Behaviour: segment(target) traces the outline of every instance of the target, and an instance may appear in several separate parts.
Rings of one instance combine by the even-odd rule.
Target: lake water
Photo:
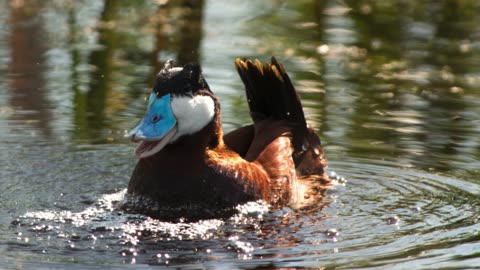
[[[158,267],[236,269],[241,268],[312,268],[464,269],[480,267],[480,25],[480,5],[478,1],[273,1],[190,1],[184,0],[158,1],[29,1],[14,0],[0,2],[0,269],[140,269]],[[133,144],[123,138],[124,132],[135,125],[144,112],[149,91],[156,74],[168,58],[178,63],[199,62],[213,91],[221,98],[225,131],[250,123],[242,85],[233,66],[235,57],[268,59],[272,54],[283,62],[302,98],[307,119],[321,136],[329,163],[329,173],[338,175],[334,184],[310,211],[295,211],[286,207],[273,213],[261,201],[239,206],[240,213],[227,220],[206,220],[193,223],[168,223],[115,210],[115,204],[122,199],[135,163]]]

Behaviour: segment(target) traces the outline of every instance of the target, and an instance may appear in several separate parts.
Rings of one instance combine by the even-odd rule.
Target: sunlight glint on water
[[[480,265],[478,253],[480,236],[479,216],[480,116],[480,30],[478,26],[479,6],[476,1],[417,2],[355,1],[243,1],[236,3],[212,0],[185,7],[180,1],[119,2],[115,1],[39,1],[22,8],[22,1],[0,2],[0,233],[0,268],[65,269],[146,267],[156,265],[190,268],[346,268],[373,267],[393,269],[472,268]],[[311,210],[295,211],[287,207],[270,213],[264,203],[251,203],[242,207],[239,214],[227,220],[206,220],[194,223],[169,223],[116,210],[116,206],[122,198],[135,162],[132,152],[134,145],[123,139],[124,131],[133,127],[144,113],[145,103],[153,78],[168,57],[179,63],[199,62],[212,89],[221,98],[225,130],[251,123],[242,85],[234,70],[233,61],[237,56],[267,59],[273,54],[284,63],[302,98],[307,118],[320,135],[326,148],[330,174],[336,172],[335,183]]]

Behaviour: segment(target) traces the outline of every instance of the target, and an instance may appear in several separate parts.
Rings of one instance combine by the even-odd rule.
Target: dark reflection
[[[472,109],[465,98],[469,87],[463,78],[480,70],[478,64],[471,61],[476,55],[470,44],[477,30],[474,21],[475,12],[468,12],[476,7],[472,1],[461,2],[455,1],[433,1],[420,4],[401,2],[361,1],[347,1],[347,6],[330,4],[329,8],[338,8],[326,16],[320,8],[317,17],[318,26],[325,27],[320,31],[327,31],[331,28],[352,30],[357,40],[353,45],[367,49],[367,58],[358,60],[354,55],[349,55],[348,50],[342,57],[345,61],[341,67],[322,65],[326,75],[332,72],[328,69],[335,68],[335,74],[340,70],[342,75],[351,85],[343,96],[334,90],[331,79],[323,78],[326,83],[327,99],[346,99],[352,102],[343,104],[345,113],[350,123],[347,127],[344,146],[353,155],[368,156],[403,157],[422,169],[435,168],[441,170],[455,169],[454,164],[456,160],[467,159],[462,149],[475,130],[469,127],[474,119],[464,117]],[[340,57],[331,51],[324,56],[328,59]],[[346,8],[347,12],[338,12],[339,8]],[[349,20],[354,23],[349,27],[345,22]],[[334,142],[340,143],[337,137]],[[331,48],[337,45],[329,44]],[[330,25],[324,23],[329,20]]]
[[[90,83],[86,92],[81,91],[75,87],[74,92],[75,113],[74,118],[76,129],[76,135],[82,138],[88,138],[92,140],[101,140],[103,130],[107,129],[110,123],[105,118],[105,114],[107,98],[107,92],[111,90],[113,79],[112,80],[113,64],[113,54],[116,48],[120,45],[118,36],[113,28],[109,26],[109,23],[113,23],[117,18],[120,1],[106,0],[104,6],[99,22],[98,37],[98,44],[102,47],[90,53],[89,62],[92,70],[89,75]],[[73,50],[73,62],[75,65],[76,56]]]
[[[241,29],[235,35],[245,37],[239,42],[224,45],[227,53],[237,52],[231,47],[239,46],[250,55],[228,55],[231,60],[238,56],[258,57],[264,59],[269,55],[276,55],[284,61],[287,69],[292,75],[305,104],[307,116],[326,141],[343,147],[349,154],[361,156],[383,155],[393,159],[401,157],[423,168],[453,169],[450,161],[463,160],[467,151],[472,156],[478,155],[478,151],[468,151],[466,146],[475,135],[475,119],[471,111],[476,109],[474,99],[478,97],[478,73],[480,69],[478,47],[478,4],[474,1],[457,1],[391,2],[366,0],[338,2],[315,0],[283,3],[257,4],[250,3],[252,11],[258,7],[267,7],[269,12],[257,12],[239,23]],[[47,78],[57,79],[45,62],[45,54],[51,46],[59,46],[54,39],[45,38],[55,29],[45,29],[45,21],[52,28],[51,17],[39,16],[48,9],[67,14],[70,32],[65,50],[70,53],[73,118],[72,132],[75,140],[85,140],[96,143],[106,143],[110,134],[126,128],[126,118],[134,118],[144,113],[138,100],[146,95],[158,71],[166,59],[173,59],[178,65],[201,61],[201,44],[205,42],[203,32],[205,1],[179,0],[146,2],[132,1],[121,2],[105,0],[97,15],[88,14],[97,21],[91,29],[82,29],[83,3],[76,1],[63,5],[55,5],[51,2],[35,2],[11,1],[9,19],[12,28],[7,45],[11,55],[11,63],[8,70],[11,93],[10,106],[22,109],[13,117],[37,128],[48,138],[52,133],[52,115],[48,98],[54,92],[46,88]],[[239,111],[238,119],[224,119],[228,126],[239,126],[249,121],[242,95],[228,95],[225,104]],[[94,40],[90,46],[83,47],[82,34]],[[54,110],[70,116],[67,106]]]
[[[202,24],[204,4],[203,0],[174,0],[167,1],[165,5],[159,5],[157,12],[153,18],[155,22],[155,47],[152,53],[154,72],[158,72],[162,67],[164,62],[170,59],[161,59],[173,56],[167,52],[170,52],[175,55],[175,64],[182,65],[192,62],[199,62],[201,40],[203,36]],[[168,34],[170,28],[175,28],[173,34]]]
[[[12,108],[18,109],[18,113],[13,116],[13,120],[18,120],[32,125],[42,133],[47,138],[52,135],[52,129],[50,123],[52,116],[49,102],[46,96],[45,81],[44,74],[47,68],[45,61],[45,53],[49,47],[43,36],[44,32],[42,22],[38,16],[35,16],[43,6],[43,2],[36,2],[26,5],[21,1],[12,1],[10,5],[10,18],[9,22],[11,28],[9,40],[9,45],[11,53],[11,60],[8,71],[10,78],[11,97],[9,103]]]
[[[199,61],[199,49],[202,36],[202,25],[203,1],[168,1],[164,4],[158,4],[155,11],[150,11],[145,3],[136,1],[123,3],[111,0],[106,0],[96,26],[97,40],[97,47],[89,53],[87,65],[89,66],[88,83],[84,86],[78,70],[82,63],[80,50],[76,44],[79,30],[76,22],[78,14],[74,3],[69,15],[72,68],[72,75],[74,98],[74,108],[75,138],[83,140],[88,140],[95,143],[106,143],[112,138],[110,133],[118,129],[109,112],[119,112],[126,109],[130,100],[141,98],[146,95],[145,88],[149,88],[159,70],[165,61],[171,58],[178,64]],[[151,23],[150,30],[140,30],[131,32],[123,27],[129,27],[137,19],[142,23]],[[142,39],[149,35],[153,35],[154,45],[151,51],[142,50]],[[150,74],[133,72],[134,66],[145,66],[152,70]],[[139,17],[130,18],[124,13],[136,9]],[[116,99],[124,94],[116,88],[126,88],[127,97]],[[136,76],[129,81],[124,78],[128,76]],[[145,18],[139,15],[147,10]],[[134,21],[127,24],[125,20]]]
[[[401,93],[396,85],[386,82],[376,81],[375,77],[385,63],[383,57],[388,54],[391,60],[400,59],[405,51],[404,36],[405,25],[404,16],[400,16],[398,11],[404,8],[402,3],[391,3],[378,6],[369,1],[352,1],[348,3],[352,8],[352,12],[345,15],[351,18],[358,37],[357,46],[368,49],[371,65],[366,69],[347,69],[348,78],[355,83],[355,96],[351,105],[347,109],[350,113],[351,121],[346,136],[351,143],[347,146],[353,155],[360,153],[374,155],[400,155],[403,151],[401,134],[394,129],[402,127],[402,123],[389,122],[388,113],[403,110],[401,102]]]
[[[433,37],[434,42],[431,46],[431,52],[425,61],[437,67],[439,71],[431,79],[430,90],[422,96],[429,102],[425,126],[429,133],[424,135],[431,144],[423,159],[428,160],[434,160],[442,157],[441,163],[431,165],[438,170],[445,170],[456,169],[450,157],[463,154],[457,149],[466,142],[475,132],[469,128],[472,120],[464,117],[472,109],[463,95],[466,86],[460,79],[466,74],[478,71],[480,67],[479,63],[466,64],[474,54],[467,48],[462,48],[462,44],[469,40],[477,27],[475,23],[467,23],[475,21],[474,14],[466,11],[475,8],[472,3],[461,3],[457,1],[445,1],[438,7],[438,15],[433,21],[436,30]]]
[[[204,2],[203,0],[180,0],[178,4],[183,9],[183,14],[179,21],[180,25],[178,33],[178,41],[174,43],[178,46],[178,52],[177,59],[178,63],[182,65],[191,62],[199,62],[200,47],[202,36],[202,17]]]
[[[0,95],[8,98],[0,106],[0,139],[11,143],[0,144],[0,220],[0,269],[5,257],[12,258],[12,267],[43,268],[41,262],[53,262],[43,267],[83,268],[87,265],[154,264],[184,268],[331,268],[382,267],[407,268],[418,263],[433,268],[471,268],[478,265],[479,216],[480,116],[480,3],[474,0],[409,1],[360,0],[236,1],[155,0],[147,1],[29,1],[11,0],[0,4],[0,61],[0,85],[8,87]],[[296,211],[287,208],[267,213],[255,210],[238,219],[172,224],[140,216],[131,216],[112,208],[121,198],[132,170],[131,143],[121,138],[123,130],[132,127],[144,112],[146,104],[141,99],[147,95],[157,72],[168,58],[179,64],[201,61],[208,74],[208,81],[222,100],[226,126],[235,127],[251,122],[241,83],[230,62],[236,57],[251,57],[265,60],[274,55],[283,62],[302,98],[306,114],[324,141],[329,170],[347,178],[348,182],[320,192],[311,207]],[[69,68],[63,70],[48,63],[57,53],[61,55],[57,60]],[[32,139],[17,135],[18,130],[41,135]],[[386,224],[391,217],[399,217],[399,224]],[[65,18],[69,29],[64,29]]]
[[[402,92],[395,82],[386,82],[376,79],[376,75],[389,63],[384,60],[401,62],[406,52],[406,22],[405,14],[398,12],[406,8],[404,4],[399,2],[382,3],[374,1],[348,1],[348,5],[353,10],[345,15],[350,18],[358,38],[355,45],[368,50],[368,61],[360,63],[361,68],[353,69],[347,69],[348,79],[354,83],[352,104],[346,109],[349,113],[351,122],[345,135],[350,143],[346,146],[352,155],[367,155],[375,158],[392,156],[404,155],[403,134],[397,130],[405,126],[402,122],[393,121],[389,118],[396,112],[401,112],[406,109],[402,103]],[[388,55],[388,60],[384,57]]]
[[[328,122],[327,122],[329,111],[328,113],[327,106],[329,102],[328,97],[325,93],[328,86],[328,84],[326,80],[316,74],[309,73],[306,79],[311,80],[317,81],[321,80],[323,88],[320,93],[305,93],[301,96],[307,100],[313,100],[317,101],[315,105],[315,110],[318,115],[316,119],[315,128],[318,132],[318,134],[324,134],[324,132],[329,130]],[[323,0],[317,0],[313,2],[314,7],[306,7],[306,11],[313,12],[314,20],[317,25],[316,27],[318,30],[316,33],[316,38],[320,46],[326,43],[323,29],[327,28],[324,15],[327,5],[327,1]],[[317,55],[313,55],[318,59],[318,64],[321,68],[322,71],[327,68],[323,57]]]
[[[355,24],[354,26],[355,30],[358,34],[358,39],[357,44],[361,47],[369,49],[373,57],[387,54],[391,58],[396,59],[401,58],[403,54],[407,52],[407,48],[408,38],[406,35],[408,19],[408,15],[401,11],[408,10],[408,4],[398,1],[385,2],[379,1],[347,1],[348,5],[352,9],[349,15],[353,20]]]

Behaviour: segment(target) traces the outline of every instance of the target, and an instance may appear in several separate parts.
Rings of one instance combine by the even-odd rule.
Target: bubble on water
[[[232,236],[228,239],[232,242],[225,246],[225,248],[228,250],[236,251],[237,253],[250,254],[255,250],[254,246],[250,243],[245,241],[241,241],[239,240],[239,236]]]
[[[348,182],[347,181],[344,177],[341,177],[337,179],[337,182],[342,185],[344,185]]]
[[[70,223],[77,226],[82,226],[91,223],[94,221],[105,220],[109,220],[109,217],[108,217],[115,208],[117,203],[122,200],[126,192],[126,189],[124,189],[119,192],[111,194],[106,194],[101,197],[95,202],[93,206],[89,207],[84,210],[80,212],[75,213],[70,211],[52,211],[48,210],[44,211],[28,212],[19,218],[26,219],[32,219],[46,221],[52,221],[60,223]]]
[[[329,228],[331,229],[327,229],[325,232],[325,236],[326,235],[329,237],[336,237],[340,235],[340,233],[337,229],[333,228]]]
[[[30,231],[35,232],[44,232],[42,233],[49,231],[51,231],[53,228],[53,226],[49,225],[41,224],[43,225],[37,225],[29,229]]]
[[[393,216],[385,218],[385,222],[389,225],[398,225],[400,221],[400,218],[397,216]]]
[[[262,218],[269,210],[269,205],[265,202],[261,200],[254,202],[248,202],[244,204],[236,206],[237,214],[234,215],[229,219],[235,223],[245,223],[249,220]]]
[[[343,177],[339,176],[335,171],[330,171],[328,174],[329,178],[332,179],[335,184],[337,184],[345,186],[347,182],[347,180]]]
[[[130,259],[137,256],[139,252],[137,247],[141,243],[164,241],[175,241],[200,239],[205,240],[213,238],[219,227],[223,225],[224,221],[219,219],[203,220],[189,223],[183,222],[173,223],[160,221],[146,216],[126,213],[116,208],[116,204],[121,201],[127,190],[123,190],[116,193],[103,195],[90,206],[81,212],[63,211],[55,211],[49,210],[45,211],[29,212],[17,219],[12,225],[17,227],[25,233],[21,228],[25,228],[29,231],[36,233],[34,241],[39,242],[43,241],[44,235],[47,234],[58,239],[67,239],[66,249],[81,249],[86,248],[100,250],[111,249],[109,243],[117,238],[116,245],[123,246],[119,254]],[[252,219],[249,215],[258,215],[264,213],[260,204],[250,204],[243,207],[244,220]],[[21,237],[22,232],[18,232],[18,241],[27,242],[31,240]],[[161,263],[167,263],[168,256],[163,256]]]
[[[410,208],[415,212],[419,213],[422,212],[422,208],[419,206],[414,206]]]

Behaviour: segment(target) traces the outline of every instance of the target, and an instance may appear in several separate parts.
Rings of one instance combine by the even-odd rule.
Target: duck
[[[131,176],[122,208],[127,211],[146,215],[163,220],[196,220],[230,216],[235,212],[236,206],[249,202],[261,200],[276,208],[287,206],[305,206],[303,202],[317,196],[332,183],[325,170],[327,163],[321,141],[315,130],[307,125],[300,98],[282,64],[272,56],[269,63],[238,57],[233,63],[244,85],[252,123],[224,134],[222,127],[220,100],[211,90],[198,64],[192,63],[179,67],[168,61],[158,74],[148,101],[146,113],[137,126],[125,135],[138,144],[134,151],[138,161]]]

